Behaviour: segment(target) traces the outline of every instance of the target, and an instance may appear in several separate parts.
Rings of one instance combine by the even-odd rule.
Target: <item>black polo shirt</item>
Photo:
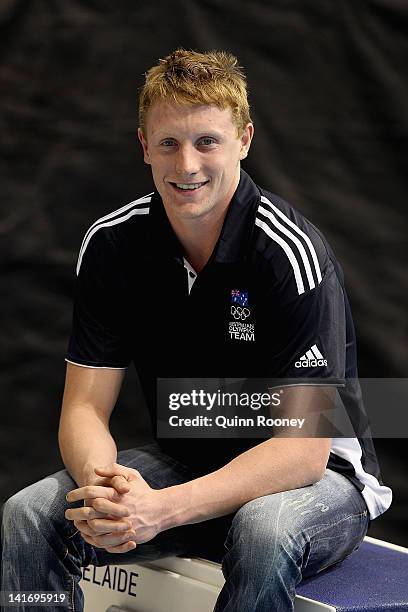
[[[352,320],[344,288],[342,271],[322,234],[296,210],[280,198],[258,187],[245,172],[241,171],[240,182],[229,207],[218,242],[207,265],[197,276],[184,258],[182,248],[171,227],[159,195],[154,192],[98,220],[85,234],[78,260],[73,325],[67,356],[68,361],[88,367],[125,368],[134,361],[150,412],[154,435],[156,431],[156,382],[158,378],[266,377],[301,381],[308,384],[345,385],[345,378],[357,378],[355,339]],[[159,439],[158,443],[169,454],[188,465],[198,474],[215,469],[260,440],[177,440]],[[372,515],[383,511],[388,493],[382,486],[371,440],[356,440],[354,444],[365,464],[357,465],[343,442],[330,457],[329,466],[345,473],[363,492],[367,484],[359,474],[360,468],[374,477],[378,491],[371,495]],[[351,417],[359,411],[359,389],[346,387],[341,392],[346,395]]]

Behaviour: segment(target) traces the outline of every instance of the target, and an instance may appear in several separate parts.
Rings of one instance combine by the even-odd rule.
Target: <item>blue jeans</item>
[[[134,563],[171,555],[198,556],[222,560],[222,567],[226,582],[216,603],[215,612],[258,612],[292,610],[296,586],[303,577],[313,575],[342,560],[358,547],[366,533],[369,521],[365,501],[353,484],[340,474],[327,469],[322,480],[311,486],[262,497],[247,503],[234,514],[197,524],[178,527],[163,532],[150,541],[125,554],[113,554],[87,544],[64,514],[68,504],[65,499],[66,493],[77,486],[67,471],[63,470],[32,485],[14,495],[4,504],[2,529],[3,541],[2,590],[66,591],[69,595],[67,606],[54,608],[56,612],[67,610],[78,612],[83,609],[83,595],[79,585],[82,567],[91,564],[99,566]],[[140,448],[118,452],[118,462],[138,470],[153,488],[161,488],[185,482],[194,477],[187,468],[161,452],[157,445],[151,444]],[[26,605],[9,609],[38,612],[38,608]]]

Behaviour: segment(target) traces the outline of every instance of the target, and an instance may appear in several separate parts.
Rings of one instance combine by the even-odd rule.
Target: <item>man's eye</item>
[[[200,138],[199,144],[202,145],[207,146],[211,145],[215,143],[215,141],[213,138],[209,137],[205,137],[201,139]]]
[[[175,141],[171,139],[167,139],[161,142],[161,144],[162,146],[169,147],[174,145],[175,143]]]

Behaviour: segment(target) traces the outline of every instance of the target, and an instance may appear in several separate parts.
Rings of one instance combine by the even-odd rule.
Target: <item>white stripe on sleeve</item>
[[[281,237],[271,230],[270,226],[256,217],[255,224],[257,226],[264,230],[265,233],[273,240],[282,247],[286,254],[292,266],[299,295],[305,292],[304,286],[298,262],[291,248]]]
[[[113,226],[123,222],[135,215],[149,214],[149,208],[136,208],[131,210],[128,214],[118,218],[96,226],[89,232],[87,237],[82,246],[78,259],[76,271],[77,275],[79,275],[82,260],[89,242],[92,237],[100,228],[104,227]]]
[[[314,289],[316,285],[313,276],[309,260],[304,247],[300,240],[288,229],[284,226],[276,219],[275,215],[261,206],[258,207],[258,212],[269,218],[272,223],[284,234],[293,241],[297,248],[304,266],[309,284],[310,289]]]
[[[315,249],[309,237],[298,227],[278,208],[264,196],[261,196],[261,201],[271,207],[272,210],[288,225],[304,239],[309,248],[313,261],[315,269],[319,284],[322,280],[322,277],[320,267]]]

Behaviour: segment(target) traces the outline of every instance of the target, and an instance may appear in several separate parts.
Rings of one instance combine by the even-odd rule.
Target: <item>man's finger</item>
[[[128,482],[125,477],[126,476],[121,475],[118,475],[111,478],[111,482],[114,488],[116,489],[118,493],[123,494],[127,493],[130,491],[130,487]]]
[[[99,547],[98,546],[94,540],[89,536],[86,535],[81,532],[81,535],[84,540],[89,544],[95,547]]]
[[[94,532],[94,535],[101,533],[107,533],[117,531],[125,531],[132,528],[132,525],[130,521],[118,521],[116,517],[110,518],[104,513],[96,512],[93,508],[83,507],[85,508],[68,509],[65,513],[65,517],[69,520],[73,521],[75,525],[82,523],[89,526]],[[88,512],[92,509],[92,513]]]
[[[120,464],[115,463],[105,466],[99,466],[94,468],[95,473],[103,477],[107,477],[122,476],[127,480],[143,479],[142,475],[137,470],[133,468],[129,468]]]
[[[103,544],[99,537],[101,534],[98,536],[94,536],[85,521],[74,522],[74,523],[84,541],[93,546],[99,548],[104,548],[107,552],[118,553],[126,553],[136,548],[137,544],[133,539],[127,539],[130,537],[135,537],[133,532],[128,532],[126,535],[127,541],[120,543]],[[109,537],[111,542],[114,534],[110,533],[104,535]]]
[[[70,508],[65,511],[65,518],[72,520],[87,520],[99,518],[108,518],[105,513],[98,512],[91,506],[84,506],[79,508]]]
[[[127,480],[128,473],[127,468],[117,463],[105,466],[99,466],[94,468],[95,473],[101,476],[111,478],[115,476],[121,476]]]
[[[101,522],[100,519],[96,519],[92,521],[73,521],[75,526],[81,533],[93,538],[100,535],[104,535],[113,533],[117,533],[117,534],[129,531],[133,528],[130,522],[122,523],[123,522],[105,521]]]
[[[95,472],[100,472],[103,476],[107,476],[111,478],[116,475],[122,475],[126,477],[126,472],[127,468],[119,463],[110,463],[107,465],[97,465],[94,469]]]
[[[114,532],[123,532],[128,531],[132,529],[132,524],[128,521],[118,521],[99,519],[88,520],[87,523],[95,535],[104,534]]]
[[[109,514],[113,515],[115,517],[120,518],[129,516],[129,510],[123,505],[115,503],[103,498],[98,498],[93,500],[92,504],[94,509],[100,513]]]
[[[105,548],[106,551],[112,553],[125,553],[135,549],[137,545],[135,541],[131,540],[131,541],[125,543],[118,546],[108,547]]]
[[[135,531],[128,531],[123,533],[110,533],[96,536],[92,536],[92,540],[96,543],[97,546],[103,548],[117,546],[126,543],[131,540],[135,538]]]
[[[90,485],[82,487],[72,490],[66,494],[66,498],[68,502],[73,502],[81,500],[99,498],[103,497],[115,501],[120,501],[120,496],[114,488],[110,487],[106,487],[94,485]]]
[[[100,535],[102,534],[94,534],[90,528],[89,527],[86,521],[74,521],[74,524],[82,536],[86,535],[88,537],[92,538],[96,535]],[[108,533],[110,532],[105,532]]]

